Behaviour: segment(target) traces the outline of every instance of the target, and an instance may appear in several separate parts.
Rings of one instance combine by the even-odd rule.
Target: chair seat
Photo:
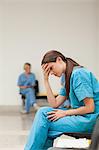
[[[79,148],[61,148],[55,147],[51,147],[47,149],[50,150],[87,150],[89,149]]]
[[[77,138],[84,138],[91,139],[91,135],[93,134],[90,133],[82,133],[76,132],[72,133],[74,132],[69,133],[65,132],[64,134],[70,136]]]
[[[77,139],[82,138],[91,139],[92,133],[90,133],[82,132],[84,133],[80,132],[64,132],[59,135],[59,136],[64,135],[62,134],[69,136],[75,137]],[[58,138],[55,136],[53,137],[50,138],[53,139]]]

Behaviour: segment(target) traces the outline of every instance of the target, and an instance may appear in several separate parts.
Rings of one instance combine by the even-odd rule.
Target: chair
[[[99,116],[96,122],[96,125],[95,126],[92,134],[91,141],[92,141],[90,146],[89,149],[90,150],[99,150]]]
[[[70,136],[77,138],[75,139],[82,138],[91,139],[91,137],[92,133],[84,133],[80,132],[82,133],[76,132],[75,133],[73,132],[65,133],[67,132],[63,133],[64,134]]]
[[[35,88],[34,86],[35,90],[35,95],[36,97],[39,92],[39,84],[37,79],[35,82]]]

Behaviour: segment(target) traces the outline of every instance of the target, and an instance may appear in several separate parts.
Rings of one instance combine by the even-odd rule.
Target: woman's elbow
[[[88,111],[89,109],[89,113],[93,113],[95,110],[95,106],[93,104],[91,107],[89,107]]]
[[[54,104],[50,104],[51,107],[56,109],[57,108],[59,107],[56,103]]]

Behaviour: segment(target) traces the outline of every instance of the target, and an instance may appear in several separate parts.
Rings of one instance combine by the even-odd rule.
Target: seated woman
[[[81,66],[73,60],[71,58],[67,58],[62,54],[57,51],[54,50],[50,51],[45,54],[41,63],[43,71],[45,87],[47,92],[47,99],[51,107],[44,107],[40,108],[36,114],[30,133],[27,143],[25,147],[25,150],[46,150],[50,147],[51,147],[53,143],[53,139],[57,137],[61,134],[65,132],[88,132],[88,133],[92,132],[98,115],[99,115],[99,83],[93,74],[85,68]],[[49,81],[49,74],[54,75],[60,78],[63,72],[65,75],[65,79],[66,83],[64,87],[60,89],[60,91],[59,95],[55,98],[52,91]],[[71,109],[63,108],[57,108],[67,99],[69,99],[71,105]]]
[[[18,79],[18,85],[20,89],[20,94],[25,95],[26,99],[25,104],[25,110],[23,109],[20,111],[23,113],[29,113],[31,105],[32,106],[34,107],[34,110],[38,110],[39,108],[39,107],[36,102],[35,92],[35,88],[33,87],[35,87],[35,83],[36,79],[34,73],[31,73],[31,65],[30,63],[26,63],[25,62],[24,67],[25,72],[20,75]]]

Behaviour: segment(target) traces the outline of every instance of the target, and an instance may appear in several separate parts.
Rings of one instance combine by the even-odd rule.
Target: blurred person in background
[[[25,96],[25,102],[23,102],[23,105],[26,105],[22,108],[21,112],[24,113],[28,113],[30,112],[30,108],[32,105],[35,111],[39,109],[39,107],[36,102],[35,89],[35,80],[36,82],[35,74],[31,72],[31,64],[29,63],[25,63],[24,66],[24,72],[20,75],[19,76],[18,81],[18,85],[20,89],[20,94],[24,96]]]

